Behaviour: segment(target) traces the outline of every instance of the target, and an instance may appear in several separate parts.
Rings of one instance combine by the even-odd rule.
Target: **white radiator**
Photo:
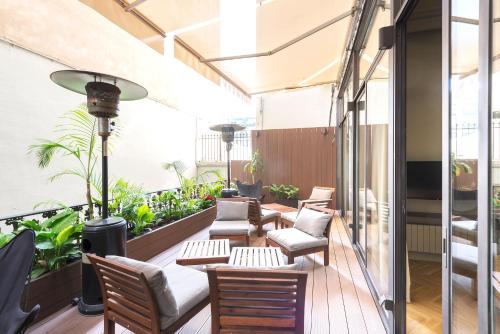
[[[441,254],[442,234],[442,228],[440,225],[422,224],[407,224],[406,232],[407,246],[409,252],[419,253],[436,254]]]

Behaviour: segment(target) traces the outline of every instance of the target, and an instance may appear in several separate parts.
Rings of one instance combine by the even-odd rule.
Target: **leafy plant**
[[[112,214],[123,217],[128,222],[132,224],[136,217],[137,209],[146,202],[146,197],[145,192],[142,187],[131,184],[120,178],[111,188],[111,195],[112,199],[109,204],[109,209]]]
[[[80,251],[78,242],[84,223],[80,223],[78,213],[73,210],[68,208],[39,224],[36,220],[26,220],[21,223],[21,227],[34,230],[36,235],[35,240],[36,246],[35,263],[33,268],[32,275],[35,278],[40,276],[46,272],[59,269],[72,259],[76,258],[80,255]]]
[[[147,227],[152,224],[152,222],[155,216],[156,215],[152,212],[147,204],[144,204],[137,208],[136,213],[135,219],[132,222],[133,226],[134,226],[132,231],[135,235],[139,235],[142,234]]]
[[[461,175],[461,171],[463,170],[466,174],[468,174],[472,173],[472,169],[467,163],[458,161],[456,160],[452,157],[452,174],[457,177]]]
[[[92,194],[93,189],[99,193],[101,192],[101,180],[96,168],[100,150],[100,145],[97,136],[97,119],[89,114],[86,106],[83,104],[65,114],[60,118],[60,122],[54,130],[62,135],[55,140],[45,139],[39,139],[37,143],[29,146],[28,152],[36,155],[39,168],[47,168],[53,160],[56,154],[73,157],[77,163],[77,167],[63,170],[56,173],[49,178],[51,182],[63,176],[75,176],[84,180],[86,192],[85,195],[88,206],[89,214],[90,219],[94,217],[93,208],[94,201]]]
[[[0,233],[0,248],[4,247],[7,243],[15,237],[15,234],[11,233]]]
[[[264,165],[262,157],[258,149],[253,154],[251,159],[244,167],[244,171],[250,173],[252,177],[252,182],[255,183],[255,176],[259,173],[263,171]]]
[[[291,185],[280,184],[280,185],[276,184],[272,184],[269,188],[270,192],[275,198],[279,200],[284,199],[297,199],[299,190],[299,188],[295,186]]]

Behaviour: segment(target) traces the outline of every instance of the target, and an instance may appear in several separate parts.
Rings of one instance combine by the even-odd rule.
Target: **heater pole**
[[[227,189],[230,189],[231,185],[231,174],[230,161],[230,157],[231,143],[226,143],[227,157]]]
[[[108,152],[107,147],[108,141],[107,143],[108,137],[106,136],[102,136],[102,218],[104,219],[108,218],[109,214],[108,209]]]

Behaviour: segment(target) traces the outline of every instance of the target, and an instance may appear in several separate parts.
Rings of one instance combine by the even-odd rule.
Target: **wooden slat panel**
[[[252,130],[252,151],[259,150],[265,163],[265,167],[258,177],[262,180],[265,185],[274,183],[283,184],[292,184],[300,187],[299,198],[303,199],[308,198],[314,186],[336,187],[336,149],[334,141],[335,135],[335,127],[330,127],[327,134],[323,134],[323,128]],[[231,161],[232,177],[247,182],[251,182],[251,177],[243,169],[246,161]],[[273,197],[266,191],[264,202],[268,203],[273,201]]]

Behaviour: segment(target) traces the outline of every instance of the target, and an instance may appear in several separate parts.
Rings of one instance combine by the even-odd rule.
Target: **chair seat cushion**
[[[295,223],[297,219],[298,213],[299,212],[286,212],[281,214],[281,218],[283,218],[287,220],[288,221]]]
[[[209,229],[209,235],[249,235],[250,225],[248,220],[230,221],[221,221],[215,220],[212,224]]]
[[[306,208],[303,208],[299,213],[296,220],[294,227],[295,228],[300,230],[315,237],[321,237],[324,233],[327,226],[331,219],[331,216],[327,214]]]
[[[154,264],[119,256],[107,255],[106,258],[112,261],[115,261],[132,268],[144,274],[145,277],[154,295],[158,305],[160,316],[163,319],[170,319],[173,323],[179,316],[179,310],[172,288],[170,280],[164,272],[161,267]]]
[[[272,210],[265,209],[261,209],[261,220],[265,220],[277,217],[280,217],[280,212]]]
[[[163,272],[167,278],[180,313],[176,319],[161,317],[161,329],[164,329],[170,325],[179,318],[185,314],[204,299],[209,296],[209,288],[208,279],[206,273],[187,267],[175,264],[171,264],[163,269]]]
[[[267,233],[267,238],[274,241],[278,243],[287,249],[287,250],[294,251],[310,248],[328,245],[328,239],[325,237],[315,237],[310,235],[295,228],[289,228],[285,229],[273,230]]]

